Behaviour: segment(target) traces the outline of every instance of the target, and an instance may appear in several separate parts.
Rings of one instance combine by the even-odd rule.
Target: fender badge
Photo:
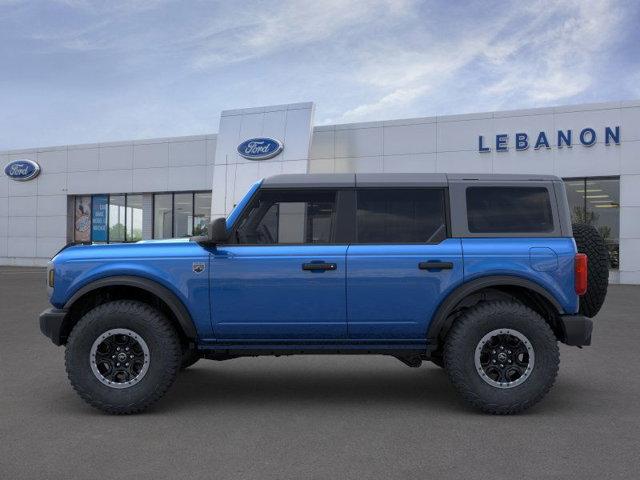
[[[198,262],[193,262],[192,268],[195,273],[200,273],[204,271],[206,267],[205,264],[206,263]]]

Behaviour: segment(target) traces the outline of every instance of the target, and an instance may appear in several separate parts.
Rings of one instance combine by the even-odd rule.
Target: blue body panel
[[[211,299],[215,336],[220,339],[258,340],[263,339],[283,340],[300,339],[313,340],[346,338],[347,330],[345,289],[347,245],[290,245],[252,246],[226,245],[213,249],[211,263]],[[337,268],[332,271],[303,271],[302,264],[311,262],[335,263]]]
[[[432,316],[440,302],[457,286],[463,282],[463,265],[461,240],[450,238],[438,244],[382,245],[351,245],[348,250],[347,259],[347,294],[349,339],[424,339]],[[453,268],[433,271],[419,269],[418,264],[425,261],[453,262]]]
[[[50,302],[59,309],[82,287],[93,281],[111,276],[130,275],[152,280],[172,291],[183,303],[192,317],[200,338],[212,337],[212,328],[210,319],[208,269],[201,273],[194,273],[193,262],[209,263],[209,252],[196,243],[185,240],[157,241],[123,244],[73,246],[64,250],[53,259],[56,277],[53,295]]]
[[[79,289],[93,281],[107,277],[125,275],[136,276],[152,280],[172,291],[190,313],[202,346],[228,348],[230,344],[240,348],[255,344],[305,348],[311,344],[329,348],[338,345],[360,348],[368,342],[382,348],[393,348],[399,345],[423,346],[432,316],[451,292],[464,283],[487,276],[516,276],[534,282],[555,298],[564,314],[578,313],[579,300],[574,291],[574,259],[576,248],[573,238],[449,238],[438,244],[369,245],[228,245],[206,248],[186,239],[69,247],[54,257],[55,286],[50,303],[61,309]],[[262,183],[256,181],[227,219],[228,228],[232,227]],[[421,270],[417,264],[427,261],[452,262],[452,269]],[[313,262],[335,263],[335,270],[315,271],[302,270],[302,264]],[[199,273],[194,272],[193,262],[204,263],[207,268]]]
[[[511,275],[527,279],[541,286],[551,294],[568,314],[578,313],[579,299],[574,290],[574,259],[576,252],[576,246],[573,238],[560,237],[562,238],[466,238],[462,239],[465,275],[465,282],[492,275]]]

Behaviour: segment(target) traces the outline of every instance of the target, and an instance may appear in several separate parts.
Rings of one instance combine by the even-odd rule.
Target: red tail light
[[[587,270],[588,258],[586,254],[580,253],[575,254],[575,292],[579,295],[583,295],[586,293],[587,289],[588,272]]]

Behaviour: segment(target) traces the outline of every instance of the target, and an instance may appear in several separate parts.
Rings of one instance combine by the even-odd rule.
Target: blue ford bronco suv
[[[491,414],[519,413],[537,402],[552,388],[559,366],[559,342],[580,347],[591,343],[592,320],[605,299],[608,278],[606,246],[596,230],[587,225],[572,225],[563,181],[553,176],[412,174],[311,174],[274,176],[255,183],[227,218],[213,220],[205,237],[105,245],[69,245],[53,257],[46,272],[51,308],[40,314],[40,329],[57,345],[66,345],[66,369],[72,386],[86,402],[106,412],[120,414],[141,412],[158,400],[173,383],[179,371],[202,358],[221,361],[247,356],[307,354],[379,354],[393,356],[412,368],[427,360],[445,369],[454,386],[469,404]]]

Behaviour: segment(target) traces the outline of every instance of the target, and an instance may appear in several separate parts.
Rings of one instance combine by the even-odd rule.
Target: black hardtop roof
[[[389,187],[393,186],[408,187],[446,186],[450,183],[463,183],[479,181],[488,182],[560,181],[559,177],[551,175],[519,174],[456,174],[434,173],[384,173],[326,174],[281,174],[265,178],[262,184],[263,188],[294,188],[298,187],[319,188],[376,187]]]

